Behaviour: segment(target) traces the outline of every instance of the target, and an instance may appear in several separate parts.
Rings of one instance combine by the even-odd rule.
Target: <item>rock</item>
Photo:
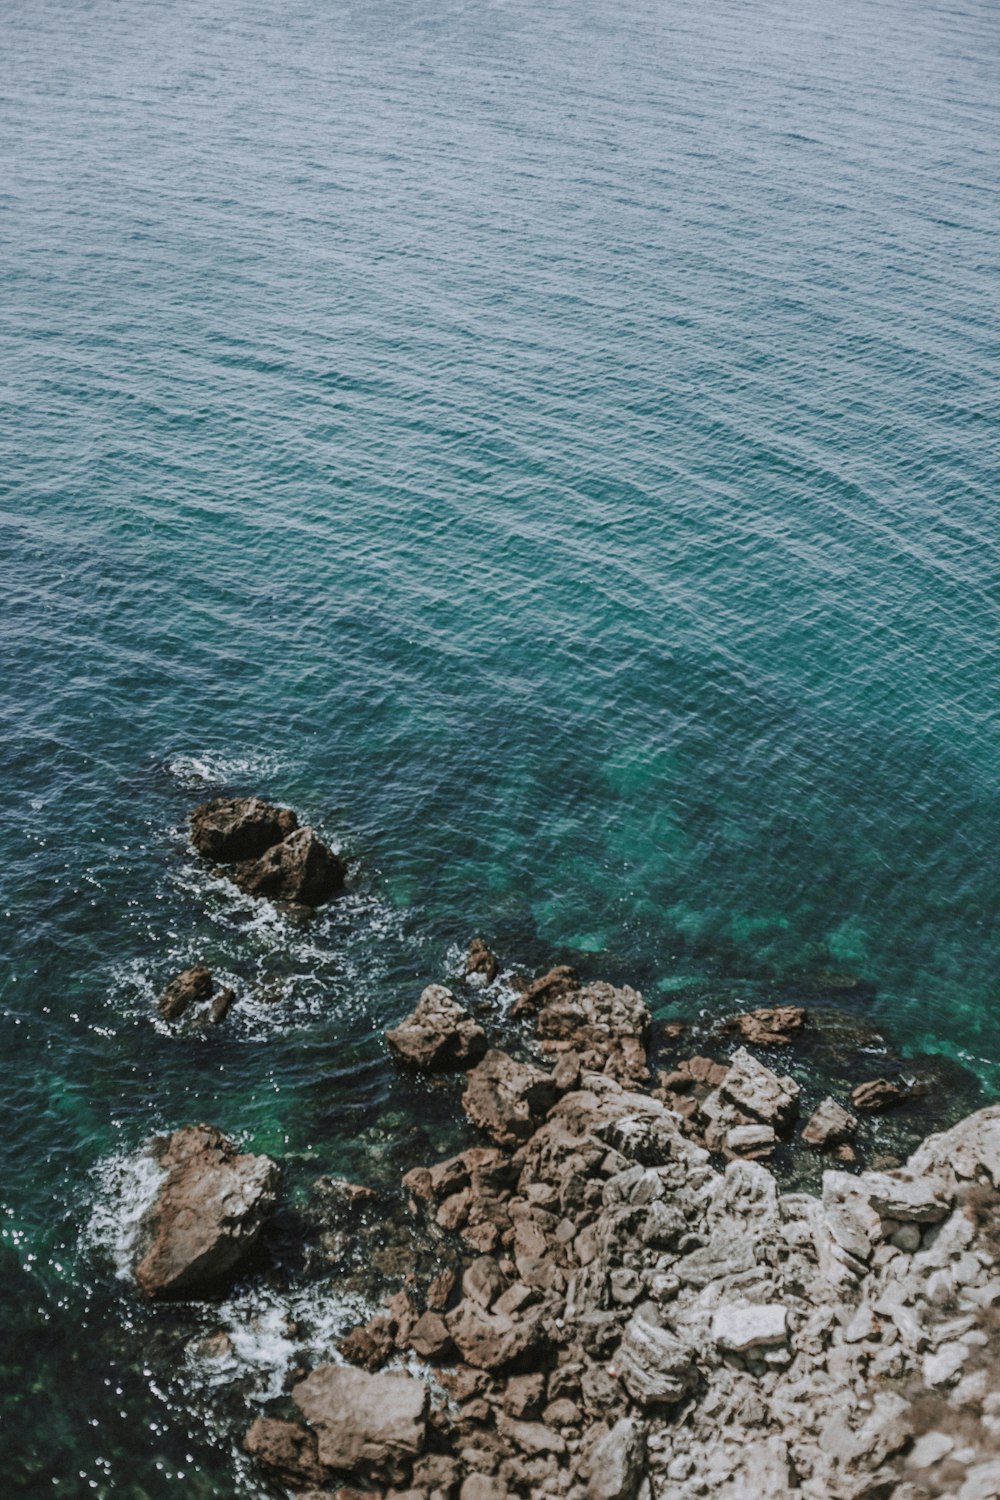
[[[577,972],[570,966],[560,965],[525,985],[513,1005],[512,1010],[513,1015],[531,1014],[538,1010],[542,1004],[554,999],[558,995],[570,992],[580,986]]]
[[[482,1473],[470,1473],[463,1481],[459,1494],[459,1500],[510,1500],[510,1492],[505,1484],[495,1477]]]
[[[862,1191],[881,1218],[913,1224],[927,1224],[939,1222],[952,1210],[945,1183],[927,1175],[913,1177],[901,1171],[893,1173],[866,1172],[861,1177]]]
[[[196,1124],[177,1130],[163,1145],[157,1157],[167,1174],[145,1223],[147,1247],[135,1269],[136,1283],[149,1297],[196,1296],[215,1287],[232,1272],[256,1244],[275,1207],[281,1173],[277,1164],[268,1156],[244,1154],[214,1126]]]
[[[269,848],[256,860],[236,865],[230,872],[230,877],[246,894],[310,907],[321,905],[343,889],[346,867],[342,859],[327,847],[310,827],[302,827]]]
[[[801,1006],[782,1006],[770,1009],[765,1008],[733,1016],[726,1025],[739,1031],[744,1038],[753,1045],[764,1046],[785,1046],[790,1044],[795,1033],[802,1029],[807,1014]]]
[[[196,966],[184,970],[169,983],[158,1000],[159,1013],[167,1020],[179,1019],[191,1005],[209,999],[213,988],[213,973],[208,967]]]
[[[477,1304],[466,1299],[446,1316],[447,1328],[464,1361],[477,1368],[496,1371],[525,1362],[529,1355],[536,1353],[543,1341],[543,1332],[537,1313],[509,1316],[499,1312],[489,1313]]]
[[[694,1351],[672,1333],[653,1324],[637,1313],[628,1323],[614,1359],[615,1368],[629,1393],[636,1402],[645,1407],[678,1402],[693,1385],[696,1375]]]
[[[930,1388],[950,1383],[957,1377],[970,1353],[970,1349],[967,1344],[956,1341],[943,1344],[937,1349],[923,1358],[923,1376],[925,1384]]]
[[[416,1354],[430,1363],[436,1363],[448,1359],[454,1352],[454,1344],[444,1319],[439,1313],[428,1311],[419,1318],[409,1333],[409,1344]]]
[[[477,937],[472,940],[467,954],[464,971],[466,979],[475,975],[482,976],[488,986],[493,983],[499,971],[499,964],[495,955],[489,948],[482,937]]]
[[[508,1283],[496,1260],[492,1256],[484,1255],[479,1257],[468,1266],[463,1275],[462,1282],[463,1295],[487,1310],[507,1288]]]
[[[195,808],[190,816],[191,841],[200,854],[213,862],[227,864],[257,859],[274,845],[283,841],[298,828],[298,819],[291,809],[271,805],[256,797],[230,799],[221,797],[209,801]]]
[[[996,1500],[1000,1493],[1000,1458],[970,1467],[955,1500]]]
[[[802,1141],[821,1149],[828,1149],[847,1141],[857,1130],[858,1121],[829,1095],[813,1112],[802,1133]]]
[[[560,1435],[553,1432],[542,1423],[517,1420],[502,1414],[497,1418],[497,1429],[502,1436],[509,1438],[524,1452],[530,1455],[543,1454],[564,1455],[567,1450],[565,1439]]]
[[[744,1125],[732,1127],[726,1132],[724,1140],[726,1149],[736,1155],[750,1157],[768,1155],[778,1143],[775,1131],[770,1125],[759,1125]]]
[[[235,991],[230,987],[224,987],[213,997],[208,1017],[208,1024],[217,1025],[225,1021],[235,999]]]
[[[955,1445],[955,1438],[940,1431],[929,1431],[916,1440],[908,1456],[908,1463],[915,1468],[928,1468],[938,1463],[952,1451]]]
[[[791,1124],[798,1110],[799,1085],[789,1078],[780,1078],[756,1059],[744,1048],[740,1048],[733,1056],[728,1072],[719,1085],[719,1091],[724,1098],[750,1118],[772,1126],[779,1131]]]
[[[298,1488],[304,1485],[321,1485],[328,1476],[326,1470],[319,1460],[316,1435],[301,1424],[259,1416],[253,1423],[245,1435],[243,1444],[245,1451],[272,1472],[280,1481]]]
[[[528,1064],[520,1063],[501,1051],[490,1050],[468,1075],[466,1090],[462,1097],[463,1108],[473,1123],[484,1129],[500,1146],[517,1146],[527,1140],[555,1102],[557,1093],[551,1076]]]
[[[711,1337],[719,1347],[732,1352],[741,1353],[754,1349],[785,1344],[787,1337],[787,1308],[778,1302],[766,1305],[749,1305],[741,1306],[729,1304],[719,1307],[713,1315]]]
[[[587,1487],[587,1500],[636,1500],[645,1467],[646,1433],[644,1426],[634,1418],[627,1417],[619,1420],[595,1446],[590,1456],[590,1477]]]
[[[486,1033],[456,1000],[452,993],[440,985],[429,985],[422,993],[415,1009],[399,1026],[386,1032],[386,1040],[404,1063],[418,1070],[428,1072],[470,1068],[483,1057],[487,1049]]]
[[[583,1066],[594,1071],[606,1072],[626,1084],[644,1082],[648,1076],[646,1050],[651,1024],[651,1014],[640,993],[627,986],[617,987],[597,981],[580,988],[567,988],[547,997],[537,1016],[536,1033],[548,1051],[570,1048],[578,1054]]]
[[[338,1350],[349,1363],[373,1372],[385,1365],[395,1352],[395,1325],[391,1319],[375,1316],[367,1324],[354,1327],[338,1344]]]
[[[536,1415],[545,1397],[545,1378],[539,1371],[528,1374],[511,1377],[507,1382],[503,1397],[503,1409],[511,1416],[519,1419]]]
[[[851,1101],[855,1109],[870,1113],[882,1113],[902,1101],[907,1097],[905,1089],[890,1080],[876,1079],[858,1085],[852,1090]]]
[[[428,1390],[424,1383],[405,1374],[369,1374],[355,1368],[322,1365],[293,1387],[292,1398],[317,1436],[319,1462],[331,1469],[395,1479],[423,1449],[427,1424]]]

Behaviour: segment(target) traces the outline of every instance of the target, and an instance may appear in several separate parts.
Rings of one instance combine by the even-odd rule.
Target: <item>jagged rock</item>
[[[752,1119],[771,1125],[779,1132],[793,1122],[798,1110],[799,1085],[789,1078],[781,1078],[756,1059],[743,1047],[735,1052],[728,1071],[719,1086],[719,1091],[726,1100]]]
[[[907,1098],[906,1090],[890,1080],[876,1079],[859,1084],[851,1092],[851,1102],[855,1109],[870,1113],[882,1113]]]
[[[543,1004],[552,1000],[558,995],[570,992],[579,987],[579,978],[575,969],[565,964],[555,967],[543,975],[524,985],[511,1010],[515,1016],[534,1013]]]
[[[723,1349],[742,1354],[753,1349],[784,1344],[787,1338],[787,1308],[778,1302],[765,1305],[724,1305],[718,1308],[713,1315],[711,1335],[714,1342]]]
[[[858,1120],[828,1095],[814,1111],[802,1132],[802,1139],[808,1144],[821,1149],[831,1148],[850,1139],[857,1130]]]
[[[693,1349],[667,1330],[657,1326],[637,1314],[628,1323],[615,1356],[615,1367],[629,1393],[636,1402],[645,1407],[674,1403],[683,1398],[696,1380],[696,1363]]]
[[[627,1085],[645,1081],[648,1076],[646,1051],[651,1023],[651,1014],[641,994],[627,986],[617,988],[602,981],[579,988],[567,988],[547,997],[536,1019],[536,1033],[550,1051],[569,1047],[578,1054],[584,1067],[608,1073]]]
[[[727,1130],[724,1137],[724,1143],[726,1150],[736,1155],[751,1158],[766,1156],[772,1152],[777,1143],[777,1136],[773,1126],[759,1124],[757,1125],[741,1125],[732,1127]]]
[[[213,973],[208,967],[196,966],[182,971],[165,988],[158,1001],[159,1012],[166,1020],[175,1020],[184,1014],[191,1005],[206,1000],[211,996],[213,987]]]
[[[369,1374],[353,1367],[321,1366],[293,1387],[292,1398],[319,1439],[317,1449],[320,1463],[332,1469],[394,1479],[423,1451],[427,1424],[428,1390],[424,1383],[405,1374]]]
[[[466,1090],[462,1097],[463,1108],[473,1123],[484,1129],[500,1146],[516,1146],[526,1141],[556,1100],[556,1090],[551,1076],[528,1064],[520,1063],[501,1051],[490,1050],[468,1075]]]
[[[806,1016],[805,1009],[795,1006],[782,1006],[775,1008],[764,1008],[732,1017],[727,1024],[731,1028],[738,1030],[749,1043],[760,1046],[785,1046],[790,1044],[795,1033],[802,1029]]]
[[[382,1368],[394,1354],[396,1345],[394,1323],[390,1318],[375,1316],[367,1324],[354,1327],[338,1344],[338,1350],[349,1363],[373,1372]]]
[[[298,1488],[304,1485],[322,1485],[328,1476],[326,1468],[319,1461],[316,1435],[301,1424],[259,1416],[246,1433],[243,1444],[245,1451],[262,1464],[280,1481]]]
[[[207,1019],[207,1023],[211,1025],[218,1025],[225,1021],[235,1000],[235,991],[230,987],[224,987],[213,997]]]
[[[156,1154],[166,1174],[146,1222],[146,1249],[134,1270],[137,1283],[149,1297],[196,1296],[217,1286],[253,1249],[276,1205],[280,1174],[279,1165],[267,1156],[244,1154],[216,1128],[208,1125],[192,1125],[174,1132]]]
[[[430,1363],[436,1363],[449,1358],[454,1352],[454,1344],[444,1319],[439,1313],[428,1311],[420,1317],[410,1331],[408,1342],[416,1354]]]
[[[462,1280],[463,1295],[487,1310],[507,1288],[508,1282],[496,1260],[490,1255],[479,1256],[465,1271]]]
[[[312,828],[302,826],[281,842],[269,847],[258,859],[234,866],[229,873],[232,880],[247,894],[311,908],[323,904],[343,889],[346,867],[342,859],[323,843]]]
[[[514,1318],[500,1312],[488,1312],[479,1305],[466,1299],[448,1314],[445,1320],[450,1334],[464,1361],[477,1368],[494,1371],[510,1367],[522,1362],[530,1353],[538,1351],[544,1341],[542,1326],[538,1316],[532,1313]]]
[[[467,954],[464,971],[466,977],[481,976],[487,984],[492,984],[499,971],[499,964],[495,954],[491,951],[482,937],[477,937],[472,940]]]
[[[587,1500],[635,1500],[643,1476],[646,1444],[645,1426],[634,1418],[621,1418],[594,1447],[589,1460],[590,1476],[587,1488]]]
[[[487,1046],[485,1032],[456,1000],[453,994],[440,984],[424,988],[414,1012],[397,1027],[386,1032],[386,1040],[404,1063],[418,1070],[428,1072],[470,1068],[484,1056]]]
[[[274,845],[283,841],[298,828],[298,819],[291,809],[272,805],[256,797],[229,799],[220,796],[195,807],[190,816],[191,841],[200,854],[213,862],[227,864],[257,859]]]

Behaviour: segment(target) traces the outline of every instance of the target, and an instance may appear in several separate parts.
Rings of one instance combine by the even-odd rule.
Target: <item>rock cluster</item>
[[[224,865],[229,878],[248,894],[311,908],[321,905],[343,890],[345,875],[344,861],[324,844],[312,828],[299,826],[297,816],[291,809],[274,806],[257,797],[241,798],[219,797],[197,806],[190,816],[191,841],[200,854],[213,863]]]
[[[293,1387],[294,1410],[256,1421],[245,1438],[248,1450],[291,1489],[353,1497],[357,1486],[403,1500],[496,1500],[508,1496],[601,1500],[743,1500],[768,1494],[796,1500],[910,1500],[947,1493],[969,1500],[996,1493],[1000,1412],[993,1322],[1000,1316],[1000,1105],[980,1112],[922,1146],[903,1169],[824,1173],[822,1196],[782,1192],[766,1167],[731,1150],[733,1131],[794,1129],[799,1089],[741,1048],[728,1067],[697,1058],[684,1075],[702,1091],[698,1115],[725,1132],[715,1161],[670,1103],[673,1090],[643,1091],[635,1048],[648,1031],[648,1012],[634,990],[578,984],[568,971],[542,985],[523,1008],[535,1016],[536,1040],[557,1058],[551,1073],[493,1048],[468,1070],[462,1105],[489,1141],[407,1174],[402,1185],[417,1227],[438,1237],[441,1269],[425,1286],[410,1281],[340,1346],[351,1366],[321,1366]],[[845,1124],[823,1105],[827,1135]]]
[[[177,1020],[188,1012],[191,1007],[210,1002],[201,1018],[205,1024],[219,1025],[227,1016],[235,998],[235,993],[232,988],[226,987],[216,990],[212,970],[203,966],[195,966],[182,971],[167,985],[158,1000],[158,1009],[163,1018],[170,1021]]]

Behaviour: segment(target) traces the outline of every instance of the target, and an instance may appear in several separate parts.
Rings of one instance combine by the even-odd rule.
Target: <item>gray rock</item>
[[[634,1418],[621,1418],[595,1446],[590,1456],[590,1477],[587,1488],[587,1500],[635,1500],[643,1474],[646,1446],[646,1431],[644,1425]]]
[[[696,1377],[695,1351],[669,1331],[656,1326],[637,1314],[628,1323],[614,1359],[614,1367],[632,1398],[641,1405],[646,1407],[673,1403],[681,1399],[691,1387]]]
[[[722,1096],[743,1113],[780,1131],[792,1123],[798,1111],[799,1085],[792,1079],[778,1076],[749,1053],[746,1048],[739,1048],[733,1056],[729,1070],[718,1088]]]
[[[717,1308],[712,1321],[712,1338],[719,1347],[732,1352],[742,1353],[753,1349],[784,1344],[787,1338],[787,1308],[778,1302],[765,1305],[744,1305],[726,1304]]]

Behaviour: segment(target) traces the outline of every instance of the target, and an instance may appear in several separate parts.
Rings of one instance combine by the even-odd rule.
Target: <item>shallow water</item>
[[[997,1086],[998,639],[996,198],[999,17],[993,5],[854,0],[831,7],[762,4],[352,4],[34,0],[6,15],[0,65],[0,289],[1,764],[7,799],[0,890],[6,1124],[0,1155],[11,1494],[232,1495],[234,1482],[197,1401],[172,1415],[141,1349],[161,1323],[133,1304],[87,1232],[111,1163],[159,1129],[206,1116],[261,1149],[298,1153],[318,1170],[365,1170],[414,1126],[414,1108],[386,1065],[378,1037],[477,930],[527,965],[558,957],[641,986],[662,1015],[683,1010],[686,984],[778,986],[798,969],[855,969],[879,987],[870,1008],[908,1047],[947,1050]],[[288,800],[352,856],[352,895],[306,931],[240,900],[195,864],[182,834],[193,801],[230,786]],[[150,999],[175,969],[199,958],[234,981],[241,997],[224,1034],[178,1038],[151,1020]]]

